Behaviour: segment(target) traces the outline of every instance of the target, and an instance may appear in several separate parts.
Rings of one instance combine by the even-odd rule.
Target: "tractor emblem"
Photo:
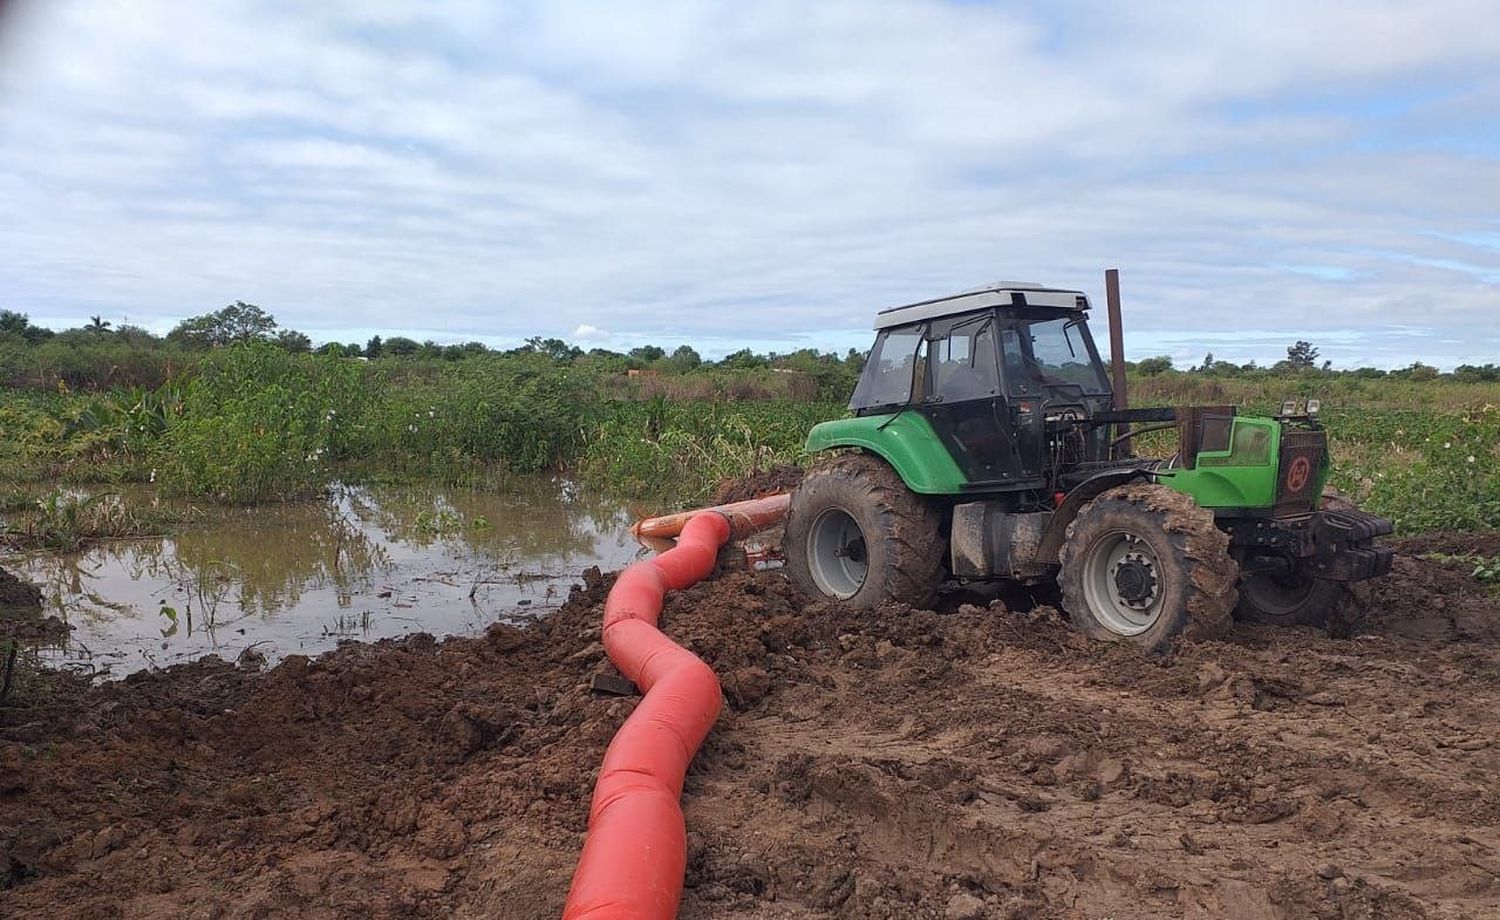
[[[1288,492],[1292,494],[1300,493],[1307,485],[1311,472],[1311,461],[1305,456],[1297,456],[1290,465],[1285,482]]]

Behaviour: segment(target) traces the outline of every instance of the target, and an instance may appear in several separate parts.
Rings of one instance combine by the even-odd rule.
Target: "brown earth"
[[[0,569],[0,608],[36,608],[42,605],[42,595],[37,587],[17,577],[4,569]]]
[[[723,504],[744,501],[769,495],[792,491],[801,481],[805,473],[805,468],[790,464],[780,464],[746,477],[727,481],[721,484],[715,493],[714,504]]]
[[[729,704],[691,771],[684,797],[691,853],[681,917],[786,920],[794,918],[1500,918],[1500,602],[1460,569],[1406,556],[1375,590],[1375,615],[1365,634],[1340,640],[1312,630],[1235,626],[1226,640],[1185,643],[1164,660],[1081,638],[1048,606],[1022,612],[954,603],[943,614],[897,608],[857,617],[799,599],[777,573],[729,574],[670,597],[663,625],[720,672]],[[593,574],[563,610],[530,629],[494,626],[484,638],[349,645],[315,662],[296,657],[263,674],[211,660],[88,689],[59,677],[52,695],[0,710],[0,917],[46,917],[557,917],[584,832],[590,786],[605,745],[635,700],[590,695],[586,683],[603,666],[597,628],[608,579]],[[1500,538],[1468,535],[1405,541],[1403,551],[1500,552]]]

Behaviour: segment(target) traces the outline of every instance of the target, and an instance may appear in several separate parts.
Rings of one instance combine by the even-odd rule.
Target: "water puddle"
[[[340,486],[321,502],[213,511],[210,518],[171,537],[107,542],[76,554],[28,554],[4,559],[4,566],[42,587],[48,614],[56,614],[72,627],[67,642],[42,654],[51,663],[113,677],[215,654],[232,661],[250,649],[273,661],[288,654],[318,654],[349,638],[370,641],[424,631],[438,636],[476,634],[495,621],[524,619],[560,605],[584,567],[619,568],[640,552],[626,529],[634,516],[624,505],[584,494],[564,479],[526,478],[510,482],[503,492],[480,492],[436,488]]]

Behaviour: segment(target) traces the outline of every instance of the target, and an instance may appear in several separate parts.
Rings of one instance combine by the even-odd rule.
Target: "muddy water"
[[[41,586],[47,608],[71,626],[68,641],[43,653],[52,662],[115,677],[143,668],[164,666],[211,654],[233,660],[250,650],[272,661],[292,653],[317,654],[348,638],[369,641],[419,632],[440,636],[477,633],[495,621],[522,619],[559,606],[582,568],[596,564],[607,570],[630,562],[639,551],[626,529],[633,516],[624,505],[586,495],[562,479],[530,478],[513,481],[501,491],[480,492],[429,488],[339,486],[324,501],[214,512],[172,537],[109,542],[72,555],[36,554],[5,559],[4,565]]]

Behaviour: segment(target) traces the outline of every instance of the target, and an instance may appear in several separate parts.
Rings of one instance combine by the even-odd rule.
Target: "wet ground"
[[[347,639],[373,640],[423,632],[439,636],[476,634],[497,620],[529,617],[561,605],[582,567],[617,568],[633,559],[638,549],[626,530],[634,516],[623,504],[582,494],[565,480],[522,476],[496,490],[474,491],[420,487],[336,487],[324,501],[211,511],[173,537],[105,542],[77,554],[38,553],[0,558],[0,565],[42,587],[45,613],[58,616],[70,627],[65,640],[42,652],[46,661],[101,676],[120,676],[140,669],[186,662],[210,653],[233,661],[248,649],[273,662],[290,653],[317,654]],[[144,494],[129,496],[132,501],[152,500]]]
[[[857,615],[799,597],[778,573],[727,574],[669,597],[662,624],[720,674],[728,702],[684,788],[690,859],[680,917],[785,920],[808,918],[1350,920],[1500,917],[1500,599],[1461,567],[1421,558],[1427,551],[1500,553],[1500,537],[1468,534],[1403,540],[1394,573],[1373,590],[1372,620],[1360,635],[1340,639],[1312,629],[1236,626],[1225,640],[1184,643],[1165,659],[1081,638],[1054,609],[952,604],[937,612],[894,607]],[[604,748],[636,700],[590,694],[589,678],[608,669],[597,640],[609,577],[593,574],[562,609],[526,628],[496,624],[479,637],[347,645],[315,661],[294,655],[264,674],[209,660],[96,686],[60,678],[51,692],[0,712],[0,916],[94,918],[556,918],[584,835],[590,789]]]

